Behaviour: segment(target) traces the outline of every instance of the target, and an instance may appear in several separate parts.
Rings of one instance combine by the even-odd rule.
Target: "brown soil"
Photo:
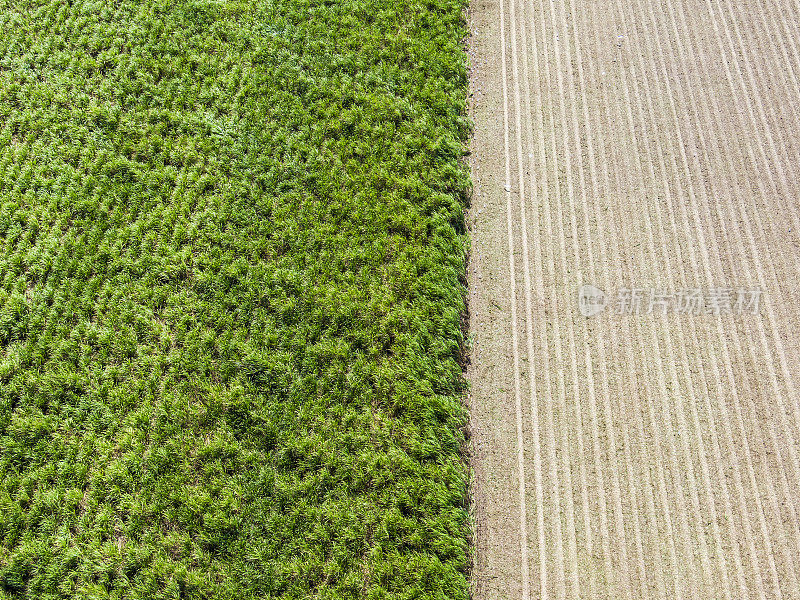
[[[525,598],[800,598],[800,361],[797,289],[800,258],[800,4],[795,0],[720,2],[712,0],[609,0],[473,0],[470,14],[474,135],[471,153],[474,195],[468,219],[473,244],[469,269],[472,349],[469,368],[475,537],[474,594],[476,599]],[[646,312],[650,289],[762,289],[759,314],[616,314],[614,304],[620,288],[643,288],[642,313]],[[609,295],[609,305],[596,316],[583,317],[578,309],[578,288],[588,283]]]

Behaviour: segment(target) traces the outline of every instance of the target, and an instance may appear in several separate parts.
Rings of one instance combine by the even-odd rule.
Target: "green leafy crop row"
[[[465,244],[462,210],[469,181],[460,160],[466,132],[462,0],[0,0],[0,598],[466,598],[468,557],[460,354]]]

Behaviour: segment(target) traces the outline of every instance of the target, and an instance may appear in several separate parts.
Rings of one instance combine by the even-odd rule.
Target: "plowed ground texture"
[[[461,316],[464,304],[466,170],[461,163],[468,124],[462,0],[357,0],[225,2],[152,0],[0,2],[0,405],[0,598],[465,598],[467,561],[466,470],[461,453],[464,425]]]

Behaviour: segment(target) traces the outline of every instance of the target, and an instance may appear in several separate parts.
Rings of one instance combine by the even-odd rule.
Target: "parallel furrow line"
[[[520,367],[517,323],[516,278],[515,253],[511,195],[509,191],[511,179],[511,164],[509,134],[508,76],[506,50],[504,0],[500,0],[500,29],[502,77],[505,174],[505,183],[507,206],[508,259],[509,263],[512,343],[516,420],[518,487],[520,502],[520,569],[523,600],[529,600],[528,544],[524,452],[523,440],[522,399],[520,383]]]

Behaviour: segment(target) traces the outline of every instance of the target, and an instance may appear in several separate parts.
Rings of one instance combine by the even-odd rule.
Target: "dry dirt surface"
[[[800,598],[800,351],[798,347],[800,237],[800,1],[791,0],[474,0],[470,12],[474,137],[471,156],[475,192],[468,219],[472,242],[470,267],[471,353],[471,446],[475,556],[472,576],[475,599],[674,598],[707,599]],[[587,284],[603,291],[608,305],[593,317],[580,314],[578,289]]]

